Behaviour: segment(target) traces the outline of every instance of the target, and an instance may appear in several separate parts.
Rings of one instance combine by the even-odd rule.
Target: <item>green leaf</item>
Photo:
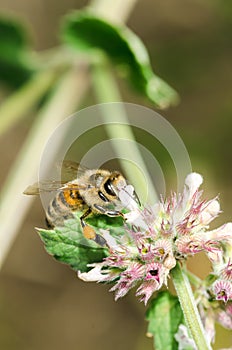
[[[140,39],[130,30],[124,26],[117,26],[110,23],[105,20],[95,16],[91,12],[83,11],[79,12],[75,12],[65,17],[61,33],[63,41],[72,47],[80,51],[84,51],[93,54],[93,50],[101,50],[110,57],[111,60],[126,73],[133,85],[143,94],[151,100],[154,104],[160,108],[165,108],[172,104],[178,103],[178,94],[165,82],[153,73],[148,54],[144,45]]]
[[[156,298],[152,300],[146,314],[146,318],[149,322],[148,329],[148,335],[154,337],[154,346],[156,350],[178,350],[178,345],[174,337],[175,334],[178,330],[179,325],[184,322],[183,314],[179,303],[178,298],[172,295],[168,292],[160,292]]]
[[[42,240],[48,253],[52,255],[56,259],[62,262],[68,264],[72,268],[77,271],[85,272],[89,270],[88,264],[97,262],[101,262],[106,255],[107,255],[107,251],[92,241],[88,240],[83,237],[82,230],[80,224],[79,215],[78,213],[76,219],[66,220],[64,227],[57,227],[52,230],[37,229]]]
[[[28,39],[27,35],[26,30],[22,24],[12,19],[1,17],[0,20],[0,81],[12,86],[12,87],[16,87],[20,85],[26,81],[31,75],[33,69],[28,57],[28,51],[29,53],[28,44]]]
[[[123,226],[124,221],[122,217],[111,217],[104,215],[96,215],[87,219],[86,221],[91,225],[98,228],[112,228],[114,232],[114,228],[121,227]]]

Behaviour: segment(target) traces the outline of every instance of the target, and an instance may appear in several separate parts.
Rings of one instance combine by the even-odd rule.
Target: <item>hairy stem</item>
[[[178,262],[174,269],[171,270],[171,274],[172,278],[180,303],[185,319],[186,324],[190,333],[190,334],[195,342],[197,349],[204,350],[210,350],[212,349],[210,345],[207,341],[205,335],[204,329],[198,312],[192,291],[189,281],[186,275]]]

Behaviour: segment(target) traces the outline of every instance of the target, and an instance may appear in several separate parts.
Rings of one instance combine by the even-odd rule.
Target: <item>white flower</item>
[[[119,197],[122,206],[130,211],[124,214],[125,220],[124,232],[120,230],[120,234],[112,228],[108,230],[100,230],[101,234],[105,240],[108,253],[101,263],[87,265],[94,268],[88,272],[78,272],[78,277],[85,281],[117,282],[111,290],[116,292],[116,299],[126,294],[130,289],[139,284],[136,295],[146,303],[153,293],[167,283],[167,278],[171,269],[175,266],[177,261],[201,252],[205,252],[212,263],[214,275],[222,276],[219,283],[214,283],[214,291],[217,299],[226,301],[232,299],[232,223],[226,224],[214,230],[209,231],[209,223],[220,213],[220,207],[217,197],[209,201],[201,199],[202,193],[199,188],[203,181],[202,176],[196,173],[190,173],[186,179],[183,194],[172,193],[170,197],[166,199],[161,198],[160,202],[151,207],[146,206],[140,208],[133,186],[129,185],[120,188]],[[187,336],[181,327],[176,337],[183,337],[188,340]],[[180,349],[185,348],[180,345]]]
[[[220,212],[220,205],[217,199],[213,199],[215,200],[210,201],[205,208],[205,210],[204,208],[199,216],[199,222],[203,225],[207,225],[213,220],[217,217]]]
[[[134,210],[124,215],[125,219],[126,219],[127,223],[131,223],[137,227],[139,227],[141,231],[142,230],[146,231],[149,228],[141,214],[141,212],[137,209],[138,210]]]
[[[174,336],[176,340],[178,343],[178,350],[185,350],[186,348],[194,350],[197,350],[197,348],[193,339],[189,337],[187,328],[185,325],[181,324],[178,329],[178,331]]]
[[[181,208],[183,213],[187,211],[194,195],[199,188],[203,182],[203,178],[200,174],[196,173],[191,173],[186,177],[185,181],[185,185],[183,193],[183,197],[181,203]]]
[[[206,237],[208,240],[225,241],[230,243],[231,241],[232,243],[232,223],[230,222],[229,222],[214,230],[205,232]]]
[[[119,249],[120,247],[117,242],[115,238],[111,235],[110,236],[109,230],[101,229],[100,230],[101,236],[103,236],[103,238],[104,238],[106,242],[108,247],[115,250]]]
[[[186,177],[185,181],[185,185],[187,186],[189,193],[189,197],[194,196],[192,195],[196,192],[203,182],[203,178],[200,174],[196,173],[191,173]]]
[[[120,200],[120,201],[126,209],[131,210],[138,208],[138,204],[136,200],[134,188],[132,185],[128,185],[126,186],[121,188],[118,195]]]
[[[106,273],[102,274],[102,269],[101,271],[103,264],[101,263],[96,263],[92,264],[89,264],[86,266],[90,267],[94,267],[88,272],[83,272],[83,273],[80,271],[77,272],[78,278],[86,282],[99,282],[103,281],[107,278],[108,274]]]

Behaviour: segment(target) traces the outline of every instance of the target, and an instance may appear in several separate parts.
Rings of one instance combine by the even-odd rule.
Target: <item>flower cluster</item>
[[[232,258],[230,261],[232,241],[232,223],[228,223],[214,230],[209,230],[209,224],[220,212],[218,197],[208,201],[202,200],[202,191],[198,190],[203,181],[199,174],[192,173],[187,176],[184,189],[182,194],[173,193],[167,201],[163,199],[152,207],[139,208],[132,195],[133,187],[129,185],[120,190],[120,199],[130,211],[125,215],[126,219],[124,234],[120,236],[115,236],[113,231],[103,230],[101,232],[107,243],[108,255],[102,262],[89,265],[92,269],[86,273],[78,273],[79,278],[85,281],[114,282],[114,286],[110,290],[115,292],[115,299],[122,297],[132,288],[137,286],[136,295],[146,304],[152,294],[166,284],[171,269],[175,267],[177,260],[182,260],[199,252],[205,252],[212,263],[214,276],[213,283],[209,286],[208,291],[215,299],[226,302],[232,298]]]

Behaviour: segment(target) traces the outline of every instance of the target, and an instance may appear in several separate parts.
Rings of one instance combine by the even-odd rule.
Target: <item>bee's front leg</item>
[[[80,217],[81,227],[82,225],[83,234],[86,239],[90,239],[95,241],[98,244],[102,246],[105,246],[107,242],[106,241],[102,236],[96,233],[94,229],[85,222],[84,219],[89,216],[92,212],[91,208],[87,208],[89,209]]]
[[[124,219],[125,219],[124,214],[122,212],[115,210],[110,210],[101,206],[100,206],[96,204],[94,206],[96,210],[103,214],[111,217],[115,217],[120,216]]]

